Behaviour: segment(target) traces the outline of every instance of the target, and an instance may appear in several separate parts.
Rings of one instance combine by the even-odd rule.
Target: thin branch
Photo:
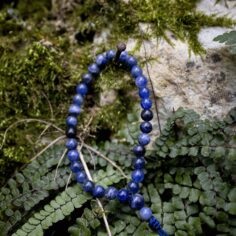
[[[52,106],[46,94],[42,91],[42,93],[46,99],[48,103],[51,114],[51,119],[54,120],[54,115]]]
[[[54,182],[56,180],[58,172],[58,169],[63,159],[64,158],[67,151],[67,149],[65,149],[61,157],[60,158],[56,168],[54,179]]]
[[[82,142],[80,147],[78,151],[80,152],[80,156],[80,159],[81,161],[87,176],[90,181],[93,181],[93,179],[91,175],[87,165],[85,161],[84,157],[81,151],[82,147],[83,147],[84,143]],[[100,200],[96,198],[96,202],[97,201],[99,207],[101,208],[104,222],[108,235],[108,236],[112,236],[112,235],[109,225],[105,212],[105,211]]]
[[[92,160],[94,166],[94,170],[96,170],[96,166],[95,159],[90,149],[89,150],[87,146],[86,148],[89,153]]]
[[[70,174],[67,180],[66,186],[65,190],[67,190],[69,184],[72,176],[72,172],[70,172]]]

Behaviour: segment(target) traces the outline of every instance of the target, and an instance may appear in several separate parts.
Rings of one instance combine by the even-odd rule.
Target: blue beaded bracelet
[[[66,123],[67,127],[66,132],[67,139],[66,146],[68,150],[67,156],[71,163],[70,167],[71,171],[75,173],[77,182],[81,184],[84,191],[92,194],[94,198],[100,198],[104,197],[109,200],[118,199],[119,202],[124,203],[129,203],[130,207],[135,210],[139,210],[139,215],[141,219],[148,222],[150,228],[161,236],[168,236],[168,234],[162,229],[158,220],[154,217],[150,208],[144,206],[144,197],[139,193],[139,185],[144,179],[144,171],[145,161],[144,157],[145,153],[145,146],[150,143],[150,136],[148,135],[152,130],[152,124],[149,122],[153,119],[153,114],[151,110],[152,104],[150,97],[150,92],[147,86],[148,80],[143,74],[142,69],[137,64],[137,60],[132,56],[131,56],[125,51],[126,45],[122,43],[117,45],[117,51],[111,50],[97,56],[95,63],[88,66],[88,72],[82,75],[82,82],[76,86],[76,94],[73,98],[73,102],[69,109],[68,116],[66,119]],[[136,157],[133,161],[134,170],[131,174],[131,181],[128,183],[127,188],[123,188],[119,190],[112,186],[108,187],[107,189],[100,185],[96,185],[89,179],[84,170],[82,163],[79,161],[80,157],[77,147],[78,143],[76,137],[77,116],[80,114],[85,95],[88,93],[88,86],[100,73],[109,62],[121,63],[129,69],[132,77],[134,78],[136,86],[138,87],[141,100],[140,104],[143,109],[141,113],[141,117],[143,121],[140,125],[141,133],[138,138],[138,145],[133,148],[133,152]]]

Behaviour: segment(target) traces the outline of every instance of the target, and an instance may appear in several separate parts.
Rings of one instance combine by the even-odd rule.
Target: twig
[[[32,161],[34,160],[43,153],[52,146],[59,141],[65,138],[67,136],[63,135],[54,140],[50,143],[43,149],[39,152],[31,159],[29,160]]]
[[[46,94],[42,91],[42,93],[46,99],[48,103],[51,114],[51,119],[54,120],[54,115],[53,111],[52,106]]]
[[[55,182],[58,172],[58,169],[67,151],[67,149],[65,149],[61,157],[60,158],[56,168],[54,179]]]
[[[86,174],[89,180],[92,181],[93,181],[93,179],[91,175],[87,165],[84,158],[83,154],[80,151],[82,148],[84,144],[83,142],[82,142],[78,151],[80,152],[80,159],[83,166]],[[100,200],[96,198],[96,200],[98,204],[99,207],[101,208],[104,222],[108,235],[108,236],[112,236],[112,235],[109,225],[105,212],[105,211]]]
[[[95,159],[90,149],[89,150],[87,146],[86,148],[87,150],[88,151],[93,162],[94,168],[94,170],[96,170],[96,166]]]
[[[66,187],[65,189],[66,191],[70,182],[70,180],[72,176],[72,172],[70,172],[70,174],[67,180]]]

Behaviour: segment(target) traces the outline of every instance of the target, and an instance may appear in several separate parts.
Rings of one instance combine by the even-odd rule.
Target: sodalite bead
[[[142,76],[138,76],[135,80],[135,83],[138,88],[141,88],[146,86],[147,84],[147,80],[145,76],[141,75]]]
[[[77,150],[70,150],[69,152],[68,150],[67,156],[69,160],[73,162],[78,160],[79,156],[79,154]]]
[[[149,135],[143,133],[139,135],[138,140],[140,145],[144,146],[150,143],[150,139]]]
[[[130,203],[130,207],[133,209],[137,209],[137,210],[141,209],[144,205],[144,199],[142,195],[138,194],[134,194],[131,198]]]
[[[74,161],[76,162],[72,162],[70,166],[71,171],[75,173],[79,172],[79,171],[83,170],[83,166],[80,162]]]
[[[108,200],[114,200],[117,196],[118,190],[114,187],[109,187],[106,189],[105,196]]]
[[[147,207],[143,207],[139,212],[140,218],[145,221],[147,221],[152,217],[152,213],[151,209]]]
[[[144,133],[150,133],[152,130],[152,124],[149,122],[142,122],[140,125],[140,130]]]
[[[76,94],[73,98],[73,103],[77,105],[77,106],[81,106],[82,105],[84,100],[82,95],[80,94]]]
[[[92,79],[92,74],[88,73],[86,73],[82,75],[82,81],[87,84],[90,84],[91,83],[93,78]]]
[[[67,127],[66,132],[65,133],[67,138],[76,138],[77,130],[76,132],[76,127]]]
[[[88,88],[86,84],[85,83],[81,83],[77,85],[76,90],[77,93],[82,95],[86,95],[88,91]]]
[[[134,168],[137,169],[143,169],[145,165],[145,161],[143,157],[138,157],[140,158],[135,158],[133,162]]]
[[[137,183],[139,183],[143,181],[144,177],[144,173],[141,169],[137,169],[133,171],[131,175],[132,180]]]
[[[127,60],[129,56],[128,55],[127,51],[123,51],[123,53],[122,51],[118,60],[119,62],[123,63],[127,63]]]
[[[145,148],[143,146],[139,145],[138,145],[134,147],[133,150],[134,154],[139,157],[144,155],[145,153]]]
[[[142,108],[147,110],[151,108],[152,106],[152,101],[148,98],[144,98],[146,99],[142,99],[141,102],[141,106]]]
[[[143,110],[141,113],[141,117],[144,121],[148,121],[152,120],[153,116],[153,112],[150,110]]]
[[[137,78],[137,77],[142,75],[142,69],[140,67],[135,65],[136,66],[133,66],[131,70],[131,74],[133,78]]]
[[[85,172],[84,171],[80,171],[79,173],[78,171],[76,178],[77,182],[82,184],[87,180],[87,176]]]
[[[106,52],[106,56],[107,60],[111,60],[115,57],[116,53],[114,50],[110,50]]]
[[[102,198],[105,194],[105,188],[100,185],[96,185],[93,191],[93,196],[96,198]]]
[[[76,149],[77,145],[77,140],[73,138],[69,139],[68,139],[66,143],[66,146],[69,150]]]
[[[96,63],[100,68],[105,66],[107,64],[107,60],[105,56],[103,54],[99,54],[96,58]]]
[[[137,65],[137,60],[132,56],[128,56],[127,61],[126,62],[129,67],[133,67],[133,66]]]
[[[150,94],[150,90],[148,88],[144,87],[142,88],[140,88],[139,91],[139,96],[144,99],[145,98],[149,98]]]
[[[97,64],[96,63],[92,63],[94,64],[89,65],[88,70],[93,76],[97,76],[100,72],[100,70]]]
[[[75,127],[77,124],[77,118],[74,116],[69,116],[66,118],[66,122],[67,126],[71,127]]]
[[[134,194],[138,192],[139,188],[139,184],[132,181],[128,183],[128,188],[130,191],[131,192]]]
[[[86,180],[84,184],[83,185],[83,189],[85,192],[92,193],[95,185],[94,184],[92,181],[87,180],[87,182]]]
[[[81,110],[81,108],[77,105],[73,104],[69,107],[69,111],[68,111],[70,115],[75,115],[76,116],[80,114]]]
[[[128,201],[129,197],[129,193],[127,189],[121,189],[118,191],[117,198],[121,203],[124,203]]]

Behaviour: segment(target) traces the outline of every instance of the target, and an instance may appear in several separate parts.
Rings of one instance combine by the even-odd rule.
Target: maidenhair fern
[[[164,229],[171,235],[187,236],[208,235],[236,235],[236,191],[234,174],[236,157],[236,138],[234,130],[236,122],[236,110],[232,109],[224,120],[203,120],[193,111],[180,108],[168,119],[159,137],[154,139],[154,143],[147,152],[147,172],[144,185],[140,188],[146,203],[163,225]],[[12,235],[16,236],[31,235],[37,236],[52,234],[56,235],[87,236],[93,235],[103,236],[107,235],[102,218],[102,211],[98,206],[95,200],[83,192],[73,177],[69,179],[70,172],[68,166],[69,162],[65,158],[56,170],[58,162],[64,151],[64,147],[56,146],[47,151],[15,174],[0,191],[0,224],[2,235]],[[89,166],[94,179],[101,184],[107,186],[112,184],[119,188],[125,185],[127,180],[124,175],[129,176],[133,156],[130,150],[138,133],[138,116],[129,113],[128,118],[129,124],[124,126],[111,141],[91,146],[83,145],[82,152]],[[112,234],[116,236],[135,235],[133,236],[154,235],[145,223],[141,222],[135,212],[131,211],[129,207],[122,205],[116,201],[109,202],[102,200],[104,211],[108,219]],[[123,173],[101,157],[102,155],[114,162],[122,169]],[[64,225],[66,231],[62,232],[58,228],[57,221]],[[69,186],[65,189],[67,182]]]

